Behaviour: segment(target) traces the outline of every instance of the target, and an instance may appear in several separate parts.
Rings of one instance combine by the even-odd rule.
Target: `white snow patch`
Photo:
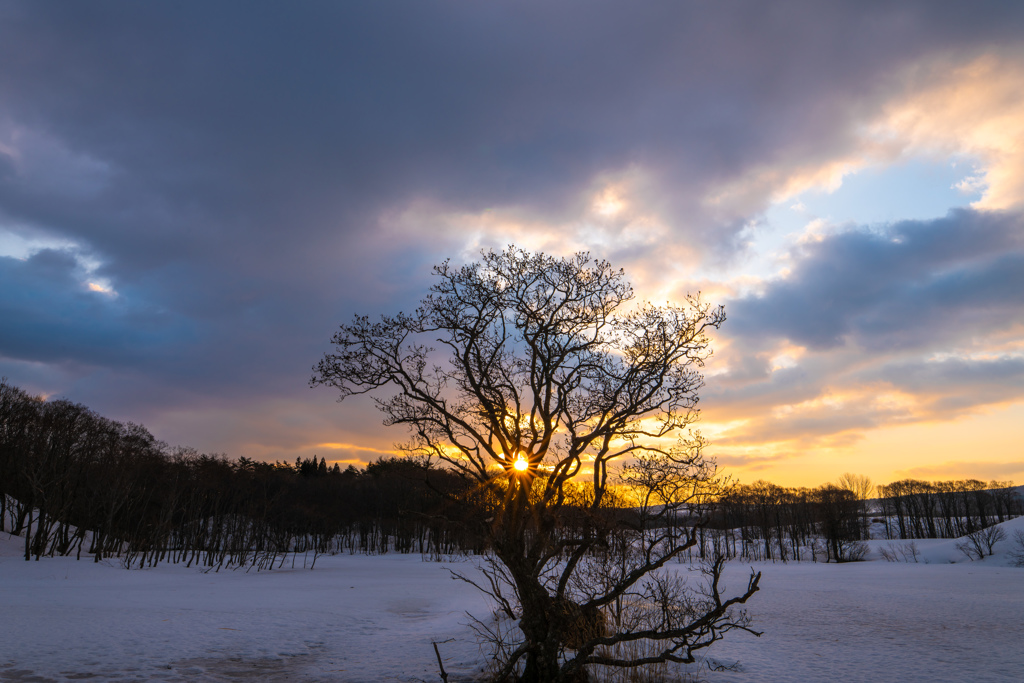
[[[117,563],[54,557],[26,563],[20,556],[22,539],[0,534],[0,681],[135,680],[192,681],[438,681],[439,675],[431,642],[451,640],[439,645],[452,682],[477,679],[485,663],[467,625],[466,611],[485,618],[491,611],[486,599],[468,585],[451,579],[445,564],[422,561],[419,555],[321,556],[315,570],[227,571],[208,573],[169,564],[146,570],[125,570]],[[827,681],[1021,681],[1024,666],[1024,569],[1006,566],[1014,529],[1024,528],[1024,518],[1005,523],[1006,537],[993,557],[971,563],[955,547],[955,540],[919,541],[920,563],[889,563],[880,560],[851,564],[761,563],[762,587],[747,606],[762,637],[733,632],[707,652],[710,661],[738,665],[734,671],[701,671],[702,678],[712,683]],[[724,580],[734,593],[744,587],[750,567],[731,561]],[[469,563],[456,563],[459,572],[473,571]]]

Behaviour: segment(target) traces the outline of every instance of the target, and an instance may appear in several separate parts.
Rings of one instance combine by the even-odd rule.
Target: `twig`
[[[441,655],[440,655],[437,642],[432,641],[433,646],[437,659],[440,671],[440,677],[444,683],[448,683],[448,675],[443,666]],[[451,638],[447,640],[441,642],[450,642]]]

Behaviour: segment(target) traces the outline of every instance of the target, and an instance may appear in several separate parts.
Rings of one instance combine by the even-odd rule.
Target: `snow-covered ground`
[[[417,555],[319,557],[315,569],[207,573],[170,564],[143,570],[124,570],[117,561],[99,564],[67,558],[19,559],[20,540],[0,533],[0,681],[131,680],[192,681],[440,681],[431,641],[438,641],[451,681],[473,680],[485,664],[467,624],[466,612],[487,616],[489,605],[472,587],[452,580],[445,566],[471,572],[471,563],[426,563]],[[701,676],[712,683],[780,681],[1024,681],[1024,569],[1010,567],[1006,554],[1015,529],[1024,529],[1024,518],[1006,523],[1007,537],[984,562],[971,562],[955,548],[955,541],[918,541],[919,564],[884,562],[873,552],[867,562],[840,565],[761,563],[762,589],[748,604],[761,637],[735,632],[708,652],[715,662],[736,665],[732,671],[702,671]],[[749,567],[733,561],[725,578],[735,591],[744,586]]]

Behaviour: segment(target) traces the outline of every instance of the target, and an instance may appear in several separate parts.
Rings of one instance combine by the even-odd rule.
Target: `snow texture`
[[[0,681],[134,680],[173,681],[440,681],[432,641],[437,641],[452,682],[480,679],[485,662],[468,627],[466,611],[485,618],[491,613],[487,600],[468,585],[452,580],[446,566],[470,572],[473,564],[425,562],[417,555],[319,557],[315,570],[286,568],[269,572],[222,571],[214,574],[172,565],[126,570],[117,563],[55,558],[26,562],[19,557],[21,539],[0,535]],[[750,683],[764,681],[1024,681],[1024,569],[1011,567],[1007,554],[1015,529],[1024,529],[1023,517],[1004,524],[1007,535],[992,557],[972,562],[955,548],[956,540],[918,541],[919,563],[892,563],[881,560],[874,540],[868,562],[846,564],[762,563],[761,591],[747,604],[760,638],[739,631],[709,650],[699,675],[711,683]],[[727,568],[726,583],[734,592],[744,586],[750,567],[734,561]]]

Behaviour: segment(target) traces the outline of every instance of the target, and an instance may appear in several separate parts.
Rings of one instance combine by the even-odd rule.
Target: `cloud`
[[[729,302],[734,334],[746,337],[769,335],[820,351],[850,344],[876,353],[908,348],[929,349],[944,348],[1021,323],[1024,285],[1024,219],[1020,214],[957,210],[937,221],[899,223],[881,232],[863,229],[845,231],[799,246],[790,274],[767,284],[762,293]]]
[[[74,253],[67,250],[42,249],[25,260],[0,256],[0,291],[6,292],[0,303],[0,316],[4,321],[0,335],[0,355],[9,359],[57,364],[72,363],[105,366],[140,366],[155,349],[161,357],[171,338],[179,344],[186,344],[194,334],[183,322],[158,312],[134,306],[88,279],[88,273]]]
[[[1024,399],[1024,357],[1020,343],[1024,320],[1024,223],[1019,213],[958,210],[939,220],[898,223],[884,228],[847,228],[795,246],[788,274],[762,283],[759,291],[724,303],[729,319],[722,332],[725,341],[715,362],[725,366],[710,377],[704,397],[709,421],[733,424],[714,440],[723,447],[747,447],[758,444],[786,444],[791,449],[830,448],[856,442],[875,429],[888,426],[954,419],[994,406]]]
[[[815,401],[838,376],[871,385],[846,345],[880,354],[969,346],[969,333],[1010,339],[1019,269],[1016,214],[954,213],[943,223],[902,227],[884,236],[856,230],[804,245],[785,281],[720,280],[715,269],[744,263],[752,227],[771,201],[805,187],[833,184],[859,165],[933,143],[946,125],[965,145],[947,148],[983,160],[987,208],[1007,205],[1014,161],[997,158],[999,139],[961,135],[985,111],[989,130],[1013,123],[1024,6],[913,2],[891,6],[860,3],[681,4],[559,3],[384,5],[183,2],[62,7],[25,3],[0,7],[0,226],[28,244],[20,259],[0,259],[1,359],[17,376],[119,416],[141,415],[159,433],[207,450],[259,449],[263,457],[292,457],[321,442],[387,444],[346,422],[359,410],[304,386],[335,325],[353,314],[410,309],[428,286],[431,264],[511,240],[559,253],[586,248],[626,269],[641,291],[655,300],[677,296],[687,277],[719,292],[744,292],[763,283],[761,298],[731,294],[722,411],[763,410]],[[984,77],[999,76],[990,90],[968,89],[980,52],[1003,50]],[[283,424],[302,412],[338,415],[340,437],[324,417],[303,432]],[[978,95],[973,109],[949,109],[942,93]],[[788,346],[808,349],[791,367],[774,363]],[[823,435],[834,422],[824,411],[815,418]],[[271,421],[271,408],[291,417]]]
[[[964,180],[964,190],[983,189],[982,197],[974,203],[975,208],[991,210],[1012,210],[1024,207],[1024,152],[1019,143],[1024,135],[1024,68],[1019,50],[1005,52],[987,53],[965,64],[945,60],[915,70],[911,76],[910,93],[887,106],[883,115],[871,128],[871,136],[898,142],[905,153],[910,150],[926,151],[944,156],[960,155],[977,160],[981,168],[980,174]]]

